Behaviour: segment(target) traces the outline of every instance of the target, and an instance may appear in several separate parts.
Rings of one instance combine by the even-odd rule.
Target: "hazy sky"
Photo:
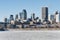
[[[28,17],[32,16],[31,15],[31,13],[35,13],[36,15],[37,16],[41,18],[41,8],[47,6],[49,9],[49,14],[53,14],[56,10],[60,11],[60,0],[0,0],[0,21],[3,21],[5,17],[9,18],[10,14],[13,14],[15,16],[17,13],[18,15],[20,11],[21,13],[23,9],[26,9],[27,11]]]

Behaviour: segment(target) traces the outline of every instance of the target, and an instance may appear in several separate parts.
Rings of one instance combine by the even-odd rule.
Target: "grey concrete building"
[[[42,7],[42,19],[43,21],[47,21],[48,19],[48,7]]]

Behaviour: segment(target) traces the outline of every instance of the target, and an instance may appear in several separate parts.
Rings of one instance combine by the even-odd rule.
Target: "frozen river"
[[[8,31],[6,32],[0,32],[0,40],[60,40],[60,31]]]

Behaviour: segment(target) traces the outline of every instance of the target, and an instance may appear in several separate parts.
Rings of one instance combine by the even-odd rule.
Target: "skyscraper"
[[[6,18],[4,18],[4,22],[7,23],[8,21],[8,19]]]
[[[35,18],[35,14],[33,14],[35,13],[31,14],[31,19],[34,20]]]
[[[10,15],[10,21],[13,20],[14,20],[14,19],[13,15]]]
[[[42,7],[42,19],[43,21],[47,21],[48,19],[48,7]]]
[[[18,18],[18,14],[16,14],[15,19],[16,21]]]
[[[20,19],[25,20],[27,19],[27,13],[25,9],[23,9],[23,10],[20,14]]]
[[[20,19],[24,18],[22,16],[22,12],[20,12],[19,15],[20,15]]]
[[[54,19],[54,15],[50,15],[50,20],[53,21],[54,21],[55,17]]]
[[[55,16],[56,22],[60,22],[60,13],[57,12],[59,11],[56,11]]]
[[[24,8],[22,12],[23,14],[22,15],[25,21],[27,18],[27,13],[25,9]]]

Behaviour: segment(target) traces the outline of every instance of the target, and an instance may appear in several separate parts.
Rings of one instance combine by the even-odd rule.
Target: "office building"
[[[50,18],[51,15],[49,13],[48,18],[48,20],[51,21]]]
[[[15,21],[18,21],[18,14],[16,14],[15,19]]]
[[[60,22],[60,12],[59,14],[57,10],[55,14],[56,22]]]
[[[47,21],[48,19],[48,7],[42,7],[42,19],[43,21]]]
[[[7,23],[8,21],[8,19],[6,18],[4,18],[4,22]]]
[[[31,14],[31,19],[34,20],[35,18],[35,14],[33,14],[35,13]]]
[[[25,9],[23,9],[23,10],[20,14],[20,19],[22,20],[26,20],[27,18],[27,13]]]
[[[24,18],[22,16],[22,12],[20,12],[19,15],[20,15],[20,19]]]
[[[13,15],[10,15],[10,21],[13,20],[14,20],[14,19]]]
[[[27,13],[25,9],[23,9],[22,13],[24,14],[22,15],[24,20],[28,19],[27,18]]]
[[[52,24],[55,20],[55,16],[54,15],[50,15],[50,20],[49,20]]]

